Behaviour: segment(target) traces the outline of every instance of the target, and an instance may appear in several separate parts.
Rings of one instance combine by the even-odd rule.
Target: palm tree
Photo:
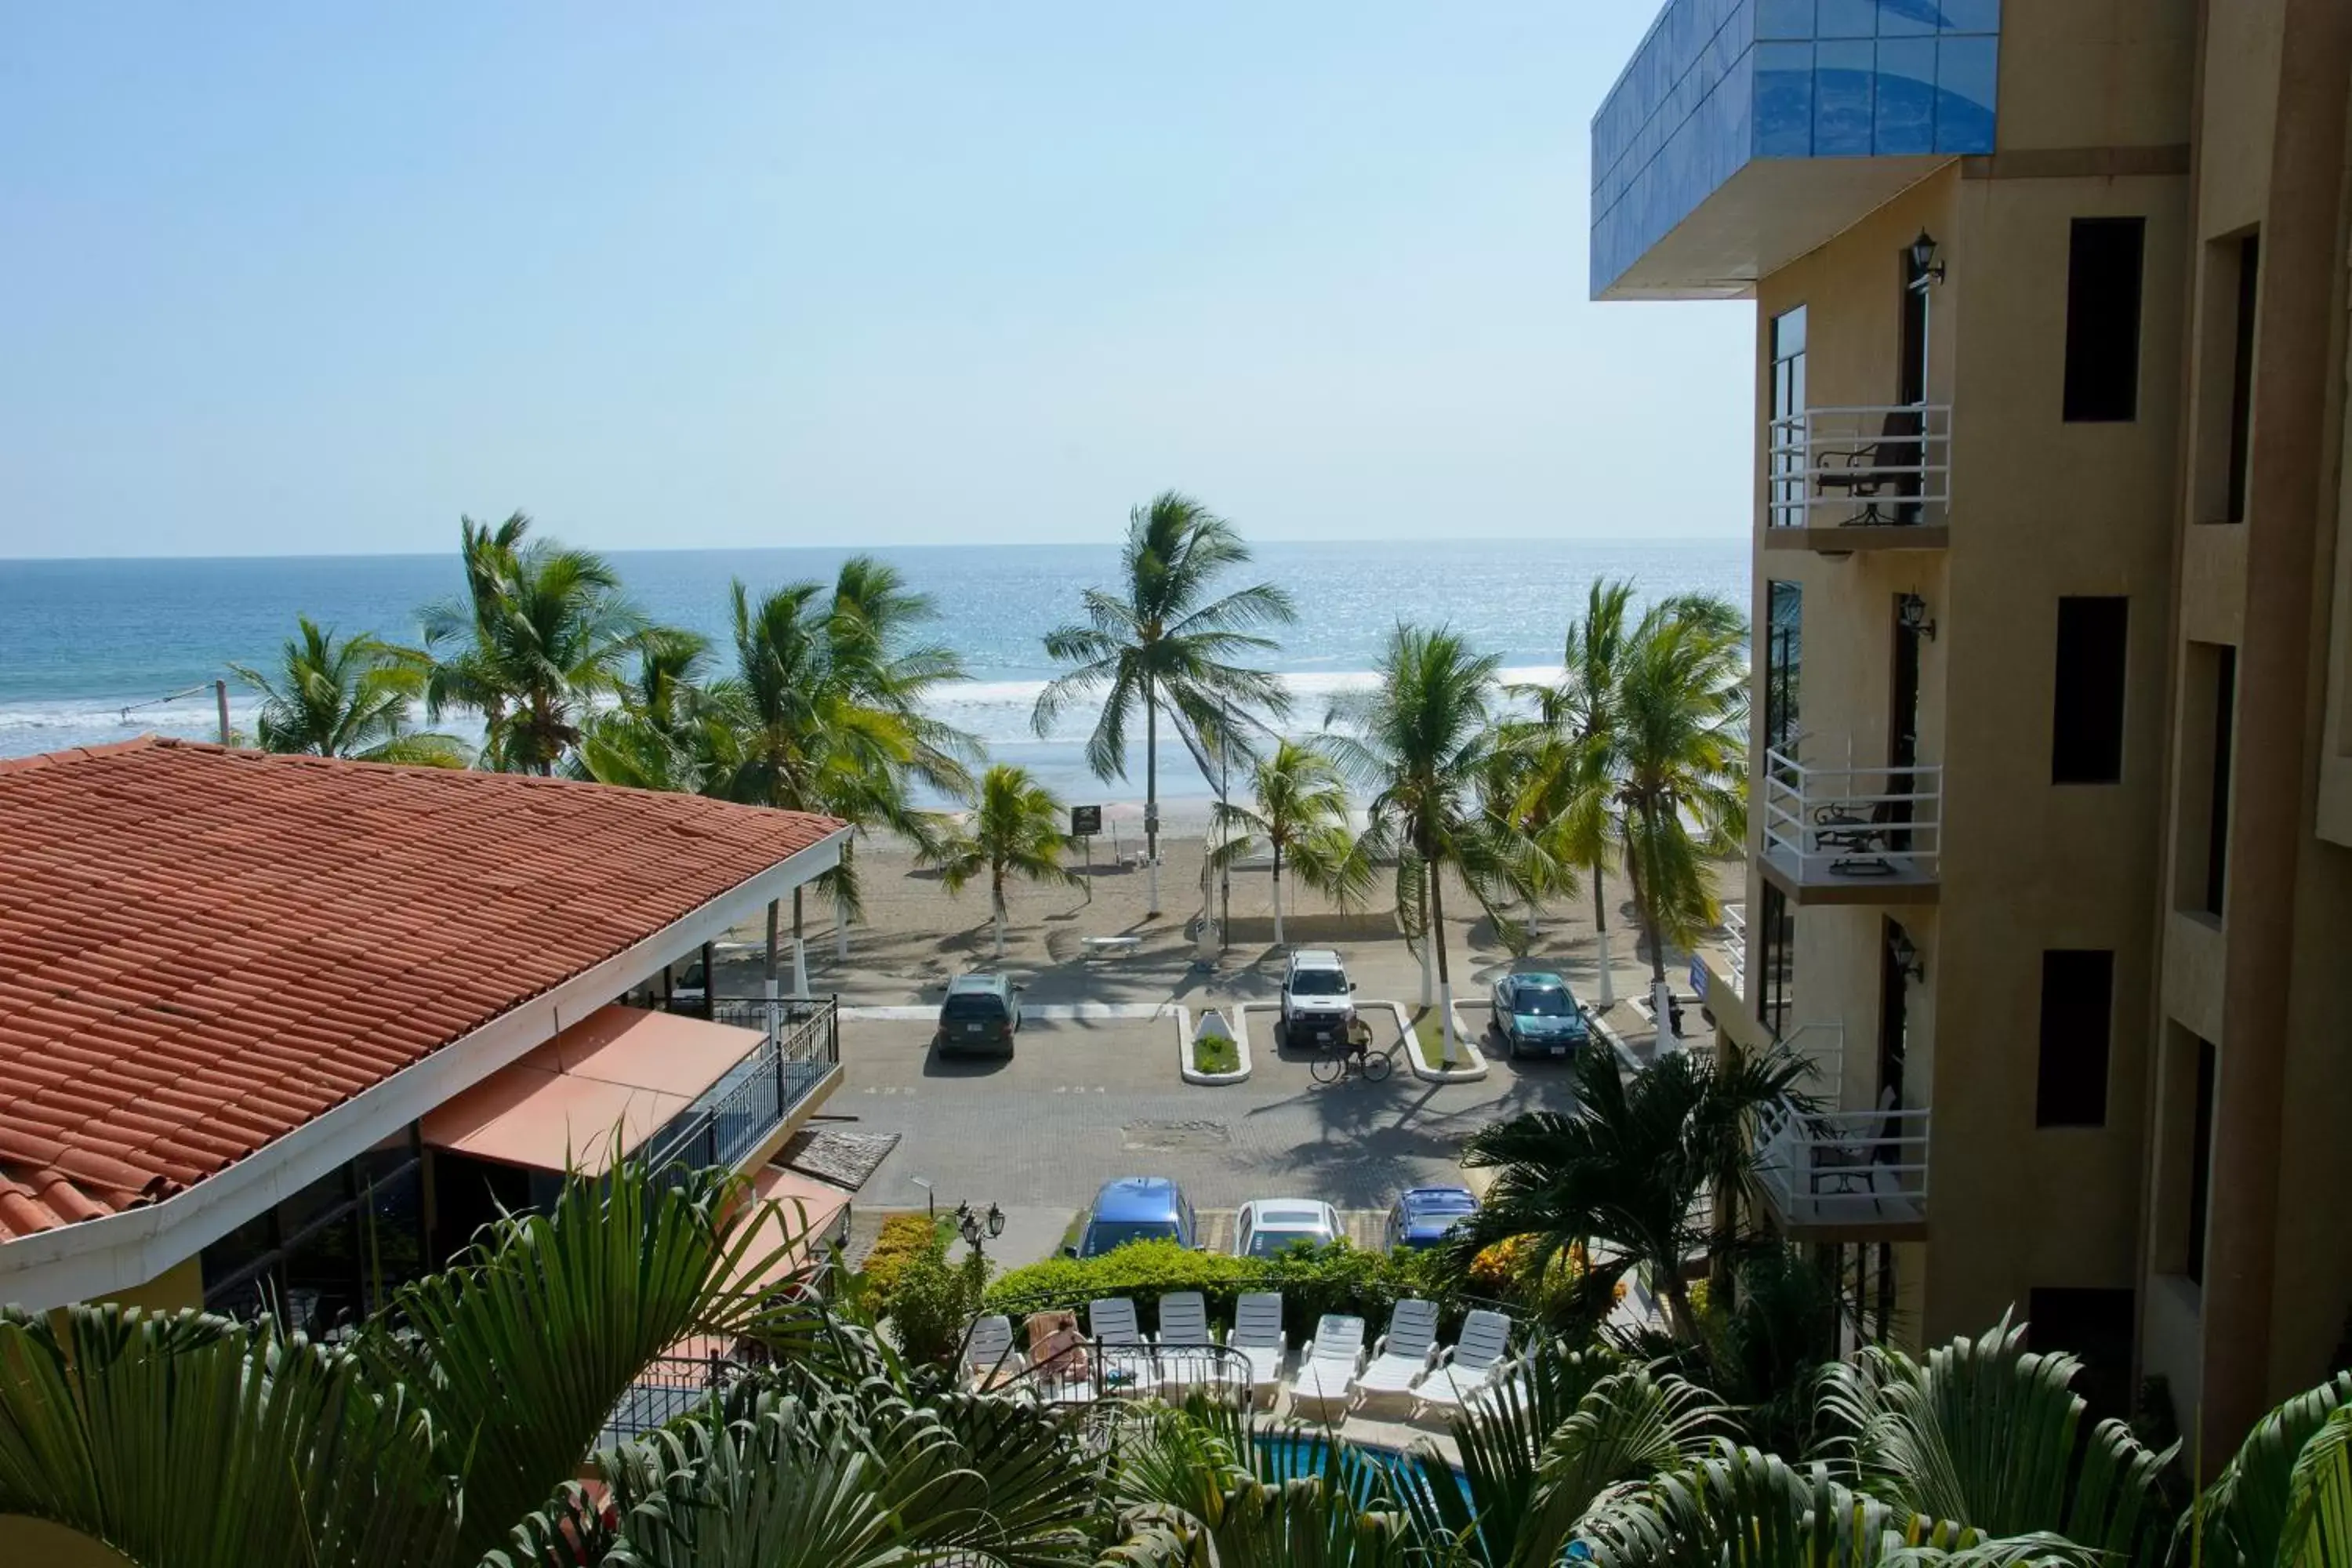
[[[1450,869],[1510,941],[1517,930],[1500,913],[1500,904],[1529,883],[1524,840],[1479,800],[1479,785],[1491,773],[1497,737],[1494,721],[1498,658],[1473,653],[1456,633],[1401,625],[1394,630],[1378,663],[1377,686],[1339,695],[1331,704],[1326,721],[1349,726],[1326,741],[1339,766],[1374,795],[1360,850],[1371,860],[1394,858],[1397,907],[1406,935],[1423,956],[1424,1006],[1428,1005],[1431,950],[1434,950],[1438,999],[1447,1058],[1456,1052],[1444,908],[1444,879]]]
[[[1609,954],[1605,876],[1617,839],[1612,759],[1625,642],[1625,623],[1634,586],[1630,581],[1596,579],[1590,584],[1584,614],[1570,621],[1564,639],[1561,679],[1556,682],[1513,687],[1511,695],[1534,706],[1531,718],[1507,726],[1507,747],[1521,758],[1512,805],[1528,829],[1559,861],[1589,872],[1594,914],[1599,1003],[1608,1007],[1614,997]]]
[[[1087,589],[1082,598],[1087,619],[1047,632],[1044,644],[1051,658],[1075,667],[1048,684],[1036,701],[1032,723],[1041,738],[1075,700],[1100,692],[1103,709],[1086,746],[1088,763],[1098,779],[1126,778],[1128,728],[1139,709],[1145,727],[1148,912],[1159,914],[1157,736],[1162,710],[1206,772],[1209,759],[1245,743],[1234,721],[1258,709],[1278,718],[1289,710],[1289,696],[1274,675],[1234,661],[1272,652],[1278,645],[1261,630],[1295,620],[1293,602],[1280,586],[1262,583],[1212,599],[1211,589],[1221,574],[1249,562],[1251,553],[1233,526],[1193,500],[1171,489],[1130,513],[1118,590]]]
[[[1062,804],[1023,768],[1000,763],[990,767],[979,782],[963,822],[917,850],[919,863],[940,869],[944,886],[953,894],[983,874],[989,881],[996,960],[1005,956],[1007,881],[1012,876],[1040,883],[1080,887],[1083,880],[1063,865]]]
[[[426,682],[423,657],[365,634],[340,640],[307,617],[298,617],[298,635],[285,642],[276,677],[247,666],[231,665],[232,671],[265,699],[257,726],[265,751],[444,767],[464,766],[463,744],[451,735],[411,730],[410,714]]]
[[[1487,1124],[1466,1141],[1462,1163],[1496,1173],[1476,1219],[1457,1247],[1465,1262],[1485,1245],[1521,1236],[1536,1239],[1535,1265],[1589,1241],[1609,1250],[1590,1262],[1596,1301],[1627,1268],[1643,1263],[1666,1300],[1674,1333],[1685,1344],[1700,1343],[1699,1324],[1682,1275],[1685,1259],[1727,1244],[1707,1221],[1702,1205],[1706,1194],[1738,1193],[1752,1184],[1755,1158],[1751,1127],[1757,1110],[1788,1097],[1808,1066],[1784,1050],[1720,1062],[1695,1053],[1666,1053],[1628,1081],[1608,1051],[1581,1056],[1574,1069],[1578,1110],[1532,1112]]]
[[[1229,866],[1255,853],[1261,843],[1271,850],[1274,942],[1283,945],[1282,874],[1286,860],[1304,885],[1345,903],[1368,892],[1372,880],[1372,867],[1358,852],[1349,831],[1349,805],[1344,783],[1331,760],[1312,746],[1284,738],[1270,755],[1254,764],[1249,778],[1250,805],[1218,802],[1213,820],[1227,837],[1209,857],[1212,870]]]
[[[499,769],[549,774],[578,742],[589,710],[599,699],[618,699],[626,688],[628,665],[643,645],[647,623],[623,595],[617,574],[601,556],[528,538],[530,520],[518,511],[495,529],[461,519],[461,538],[467,585],[465,593],[425,607],[423,616],[426,649],[435,655],[425,690],[429,718],[456,707],[479,712],[486,725],[485,762]]]
[[[1746,746],[1748,685],[1746,621],[1728,602],[1707,595],[1684,595],[1663,601],[1645,613],[1624,649],[1616,691],[1615,734],[1609,748],[1622,860],[1649,944],[1654,999],[1662,1036],[1668,1026],[1664,944],[1690,945],[1721,918],[1706,861],[1743,852],[1747,831]]]

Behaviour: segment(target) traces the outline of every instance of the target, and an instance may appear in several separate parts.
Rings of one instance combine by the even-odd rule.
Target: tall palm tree
[[[1490,1123],[1469,1137],[1463,1154],[1464,1165],[1496,1173],[1475,1221],[1457,1246],[1465,1262],[1481,1247],[1513,1237],[1533,1237],[1538,1265],[1588,1240],[1597,1246],[1590,1274],[1596,1301],[1629,1266],[1644,1264],[1668,1304],[1671,1327],[1686,1345],[1699,1342],[1699,1327],[1682,1273],[1685,1260],[1726,1244],[1703,1206],[1706,1194],[1742,1191],[1752,1184],[1755,1163],[1752,1121],[1757,1111],[1789,1096],[1808,1068],[1801,1058],[1779,1050],[1721,1061],[1694,1053],[1666,1053],[1629,1080],[1608,1051],[1586,1052],[1573,1068],[1578,1108],[1574,1112],[1537,1111]]]
[[[939,868],[950,894],[985,875],[989,883],[996,960],[1005,956],[1007,882],[1013,877],[1049,885],[1083,886],[1082,880],[1062,862],[1066,845],[1061,830],[1063,805],[1023,768],[1000,763],[990,766],[979,782],[964,819],[917,850],[919,863]]]
[[[1532,705],[1532,716],[1507,726],[1507,745],[1521,759],[1512,806],[1532,835],[1561,863],[1581,868],[1590,877],[1596,936],[1598,1000],[1607,1007],[1614,996],[1609,953],[1605,876],[1618,839],[1612,749],[1617,737],[1618,700],[1633,585],[1630,581],[1596,579],[1589,586],[1585,610],[1570,622],[1564,637],[1560,679],[1511,688],[1511,695]]]
[[[1289,695],[1273,674],[1234,661],[1272,652],[1278,645],[1262,631],[1295,620],[1294,603],[1281,587],[1265,582],[1211,598],[1219,575],[1252,559],[1234,526],[1190,498],[1171,489],[1130,513],[1118,589],[1090,588],[1082,595],[1087,619],[1047,632],[1044,645],[1053,660],[1075,667],[1048,684],[1036,701],[1032,723],[1042,738],[1074,701],[1100,692],[1103,709],[1086,746],[1090,767],[1099,780],[1125,779],[1129,727],[1139,710],[1145,726],[1147,874],[1149,913],[1160,913],[1157,741],[1162,710],[1206,772],[1210,758],[1247,744],[1240,725],[1254,710],[1279,717],[1289,711]]]
[[[1378,683],[1369,689],[1340,694],[1330,705],[1326,722],[1347,727],[1326,740],[1338,766],[1373,794],[1361,849],[1372,860],[1394,858],[1397,907],[1407,938],[1423,955],[1424,1006],[1430,1003],[1430,952],[1434,952],[1438,1004],[1448,1058],[1456,1052],[1444,902],[1444,877],[1451,871],[1510,941],[1518,929],[1501,913],[1501,904],[1528,884],[1526,847],[1508,823],[1485,808],[1479,787],[1491,772],[1496,746],[1496,657],[1474,654],[1456,633],[1401,625],[1393,632],[1378,662]]]
[[[231,670],[265,699],[257,721],[259,741],[266,751],[445,767],[464,766],[464,745],[454,736],[412,730],[411,712],[425,684],[425,664],[421,655],[365,635],[341,639],[306,617],[298,617],[298,634],[285,643],[275,675],[236,664]]]
[[[1278,947],[1285,942],[1281,879],[1286,861],[1304,886],[1347,903],[1368,892],[1374,876],[1370,862],[1359,853],[1349,831],[1349,804],[1345,785],[1333,761],[1311,745],[1286,739],[1250,770],[1248,805],[1219,801],[1213,819],[1226,837],[1209,858],[1212,870],[1243,860],[1263,845],[1271,851],[1274,941]]]
[[[616,571],[599,555],[529,538],[530,519],[518,511],[496,528],[461,519],[461,545],[467,583],[465,593],[427,606],[423,614],[426,649],[435,656],[425,690],[429,718],[457,707],[480,713],[486,725],[485,762],[503,770],[549,774],[576,743],[590,710],[599,699],[619,699],[648,625],[624,595]]]
[[[1622,858],[1649,943],[1654,1000],[1663,1036],[1667,1025],[1664,944],[1689,945],[1721,919],[1706,861],[1743,852],[1747,830],[1746,754],[1748,680],[1745,617],[1727,601],[1708,595],[1682,595],[1664,601],[1646,611],[1622,652],[1611,755]]]

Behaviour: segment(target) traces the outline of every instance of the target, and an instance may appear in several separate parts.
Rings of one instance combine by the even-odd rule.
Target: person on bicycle
[[[1360,1016],[1350,1017],[1347,1029],[1347,1052],[1354,1058],[1358,1067],[1361,1068],[1370,1053],[1373,1039],[1373,1031],[1368,1020]]]

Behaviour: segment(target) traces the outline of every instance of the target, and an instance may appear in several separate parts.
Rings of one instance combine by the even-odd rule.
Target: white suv
[[[1292,952],[1286,969],[1280,1000],[1280,1021],[1283,1045],[1306,1047],[1344,1045],[1355,1013],[1352,994],[1355,989],[1337,952],[1330,950],[1301,950]]]

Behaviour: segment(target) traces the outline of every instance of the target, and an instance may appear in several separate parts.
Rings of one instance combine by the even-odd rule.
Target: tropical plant
[[[229,666],[241,680],[265,698],[257,724],[263,750],[365,761],[448,767],[464,766],[464,747],[457,737],[411,729],[412,707],[425,691],[426,663],[420,655],[365,634],[341,639],[306,617],[298,617],[298,635],[285,642],[275,674],[241,665]]]
[[[2344,1568],[2352,1563],[2352,1371],[2347,1371],[2273,1408],[2260,1420],[2212,1486],[2180,1521],[2180,1531],[2192,1537],[2192,1557],[2218,1568]]]
[[[999,763],[988,768],[971,798],[970,808],[960,822],[918,849],[919,863],[940,869],[942,883],[952,895],[984,875],[989,886],[996,960],[1004,958],[1007,918],[1006,889],[1012,877],[1048,885],[1082,886],[1082,879],[1063,865],[1062,804],[1022,767]]]
[[[1808,1068],[1801,1060],[1779,1050],[1718,1062],[1696,1052],[1668,1053],[1629,1079],[1608,1052],[1585,1052],[1573,1068],[1578,1110],[1533,1111],[1486,1125],[1466,1141],[1463,1163],[1496,1173],[1475,1220],[1448,1246],[1465,1267],[1488,1244],[1516,1237],[1532,1237],[1538,1263],[1588,1242],[1596,1248],[1588,1275],[1592,1309],[1604,1311],[1616,1279],[1638,1262],[1665,1300],[1674,1333],[1683,1344],[1700,1345],[1704,1336],[1683,1274],[1687,1260],[1724,1244],[1705,1206],[1708,1194],[1740,1191],[1752,1184],[1755,1156],[1750,1125],[1758,1110],[1788,1097]]]
[[[1042,738],[1074,702],[1099,694],[1102,710],[1086,745],[1089,766],[1099,780],[1126,778],[1129,728],[1139,711],[1145,729],[1148,912],[1160,913],[1158,874],[1158,734],[1162,711],[1203,770],[1251,747],[1249,725],[1255,711],[1279,717],[1289,711],[1289,695],[1275,676],[1237,660],[1266,655],[1279,646],[1263,631],[1295,620],[1293,602],[1282,587],[1265,582],[1211,598],[1217,578],[1251,560],[1250,552],[1232,525],[1192,499],[1171,489],[1130,513],[1118,589],[1089,588],[1081,597],[1087,618],[1047,632],[1045,647],[1054,661],[1074,667],[1050,682],[1036,700],[1032,723]]]
[[[461,519],[461,551],[466,578],[465,592],[425,607],[422,615],[429,666],[425,691],[428,717],[436,721],[451,709],[472,710],[485,722],[484,763],[508,771],[550,774],[575,745],[594,703],[621,697],[648,627],[645,618],[623,595],[617,574],[602,556],[529,538],[530,520],[519,511],[495,528]]]
[[[1448,1059],[1458,1058],[1444,921],[1444,883],[1451,872],[1515,946],[1519,929],[1501,913],[1501,904],[1530,884],[1525,841],[1507,821],[1486,810],[1478,794],[1496,751],[1496,657],[1474,654],[1458,634],[1400,625],[1379,658],[1377,685],[1337,697],[1326,721],[1347,728],[1326,741],[1336,763],[1372,794],[1360,851],[1370,861],[1393,860],[1399,921],[1423,964],[1423,1004],[1431,1004],[1430,963],[1434,952],[1438,1005]]]
[[[1278,947],[1285,942],[1281,879],[1286,863],[1303,885],[1347,905],[1361,899],[1374,881],[1371,864],[1359,853],[1349,830],[1349,805],[1345,785],[1335,764],[1322,752],[1306,743],[1284,738],[1249,770],[1249,805],[1221,801],[1214,807],[1213,822],[1225,837],[1209,857],[1213,869],[1234,865],[1264,847],[1271,852],[1274,941]]]

